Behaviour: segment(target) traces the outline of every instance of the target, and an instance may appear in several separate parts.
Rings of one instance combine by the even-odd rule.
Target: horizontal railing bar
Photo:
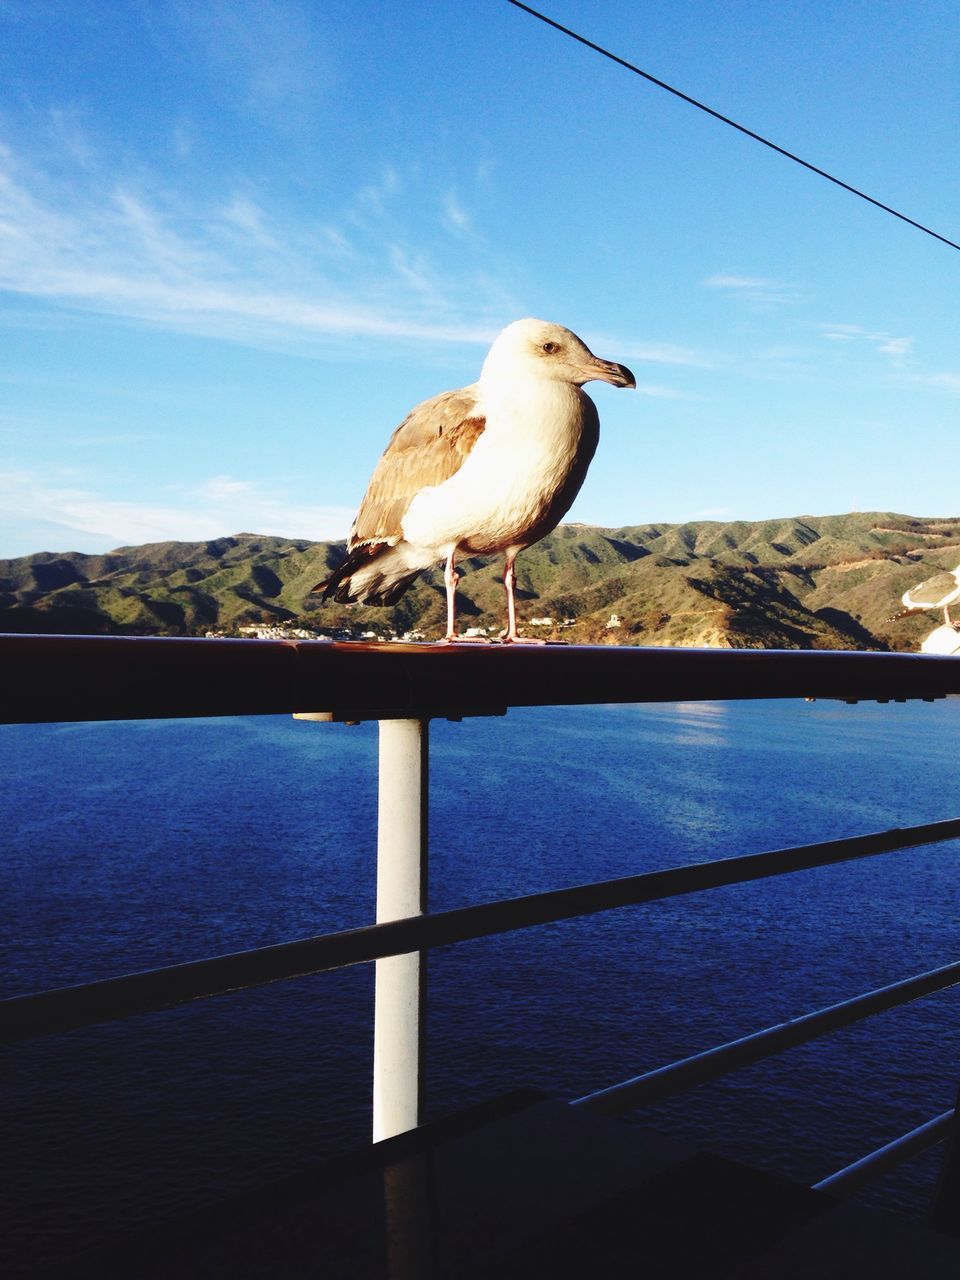
[[[814,1190],[825,1191],[842,1198],[853,1194],[891,1169],[945,1140],[957,1114],[952,1108],[812,1185]]]
[[[518,706],[810,697],[878,700],[931,699],[960,693],[960,663],[947,656],[878,652],[675,649],[616,646],[548,646],[458,645],[97,636],[0,635],[0,664],[6,675],[0,695],[0,723],[159,718],[330,711],[345,719],[377,718],[384,707],[396,716],[454,715],[465,708],[478,713]]]
[[[673,868],[389,922],[50,991],[10,998],[0,1002],[0,1043],[10,1043],[167,1008],[201,999],[380,959],[614,909],[944,841],[960,837],[960,818]]]
[[[609,1114],[618,1114],[627,1110],[656,1103],[779,1053],[871,1016],[960,983],[960,962],[955,962],[772,1026],[576,1099],[570,1104]]]

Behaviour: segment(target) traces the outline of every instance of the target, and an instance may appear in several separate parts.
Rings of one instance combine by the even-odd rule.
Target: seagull
[[[599,439],[599,417],[594,403],[580,388],[595,379],[620,387],[636,388],[635,378],[626,366],[596,357],[576,334],[561,325],[530,318],[512,322],[495,338],[476,382],[459,390],[444,392],[417,405],[395,430],[373,474],[350,532],[345,561],[312,590],[343,603],[394,604],[423,570],[443,561],[447,613],[446,644],[456,640],[457,559],[462,556],[504,553],[507,626],[501,638],[506,643],[519,643],[514,592],[516,555],[553,530],[571,506],[582,484]]]
[[[926,610],[943,609],[945,624],[955,627],[959,625],[951,621],[948,607],[960,598],[960,565],[956,569],[944,571],[908,590],[902,595],[902,602],[907,612],[914,612]]]

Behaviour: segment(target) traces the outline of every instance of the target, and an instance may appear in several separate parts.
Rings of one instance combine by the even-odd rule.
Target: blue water
[[[374,905],[376,729],[266,718],[0,728],[0,863],[4,995],[77,982],[370,922]],[[431,907],[438,909],[690,862],[957,816],[957,701],[899,706],[773,703],[513,710],[506,718],[431,726]],[[960,957],[957,841],[444,949],[430,958],[429,1112],[440,1114],[524,1084],[570,1098],[740,1034]],[[369,1132],[372,971],[364,966],[24,1045],[6,1053],[1,1260],[49,1257],[363,1144]],[[946,991],[641,1113],[637,1121],[801,1180],[814,1180],[953,1104],[960,1060],[960,996]],[[866,1199],[908,1212],[922,1208],[936,1170],[935,1154],[884,1180]]]

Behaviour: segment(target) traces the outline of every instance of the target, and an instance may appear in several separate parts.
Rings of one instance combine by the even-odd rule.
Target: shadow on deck
[[[960,1242],[897,1216],[850,1203],[638,1128],[524,1091],[380,1143],[319,1169],[239,1197],[221,1206],[83,1255],[45,1274],[58,1277],[111,1276],[155,1280],[217,1276],[350,1277],[355,1280],[416,1280],[496,1276],[498,1280],[575,1275],[814,1280],[857,1274],[914,1280],[960,1274]]]

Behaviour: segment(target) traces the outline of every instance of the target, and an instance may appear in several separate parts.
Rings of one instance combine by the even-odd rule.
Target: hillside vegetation
[[[614,529],[566,524],[518,559],[518,597],[522,624],[531,635],[594,643],[741,647],[915,649],[937,619],[929,613],[894,621],[903,590],[938,571],[960,565],[960,518],[924,519],[887,512],[749,522],[640,525]],[[0,562],[0,629],[8,631],[202,635],[209,631],[236,635],[241,627],[272,625],[321,632],[399,634],[418,630],[431,639],[443,632],[443,580],[438,570],[424,576],[393,610],[322,602],[309,591],[339,557],[344,545],[240,534],[202,543],[163,543],[121,548],[103,555],[41,553]],[[465,561],[458,595],[462,625],[499,631],[503,624],[502,559]]]

